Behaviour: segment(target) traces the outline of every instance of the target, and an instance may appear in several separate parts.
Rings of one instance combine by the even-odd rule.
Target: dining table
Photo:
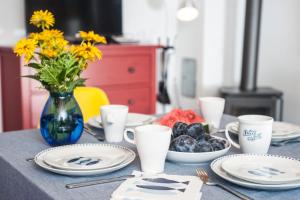
[[[33,161],[28,161],[25,159],[34,157],[37,153],[50,147],[43,139],[38,129],[33,129],[29,130],[25,130],[0,133],[0,200],[109,200],[111,195],[119,186],[123,182],[115,182],[72,189],[66,189],[65,184],[114,177],[130,174],[135,170],[141,170],[138,155],[132,163],[126,167],[117,171],[103,175],[95,176],[75,177],[56,174],[45,170],[36,165]],[[218,177],[210,170],[210,163],[194,164],[183,164],[166,161],[164,173],[178,175],[192,175],[196,176],[196,168],[202,168],[206,169],[211,177],[215,180],[233,188],[238,191],[258,200],[300,200],[300,188],[291,190],[269,191],[245,188],[228,182]],[[220,188],[213,186],[203,185],[201,190],[202,194],[202,200],[234,200],[238,198]],[[271,154],[281,155],[300,159],[300,144],[294,143],[279,147],[275,147],[271,146],[268,153]],[[83,133],[78,143],[99,143],[99,141],[91,135]],[[227,123],[236,121],[236,117],[227,115],[223,115],[221,122],[220,128],[223,129]],[[122,141],[119,145],[128,147],[136,151],[136,146]],[[232,147],[227,154],[238,154],[242,152],[238,149]],[[224,137],[224,133],[219,133],[216,135]]]

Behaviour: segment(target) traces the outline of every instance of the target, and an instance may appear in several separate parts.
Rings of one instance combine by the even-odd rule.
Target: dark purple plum
[[[203,140],[205,132],[205,131],[202,124],[200,123],[194,123],[187,126],[186,134],[190,136],[198,141]]]
[[[207,141],[211,139],[212,137],[210,135],[205,133],[204,135],[204,139]]]
[[[213,151],[213,149],[212,145],[208,142],[204,140],[200,141],[196,144],[194,151],[197,152],[209,152]]]
[[[225,144],[222,142],[225,140],[215,139],[217,138],[212,138],[207,141],[212,145],[212,146],[214,150],[214,151],[221,150],[225,148]]]
[[[171,143],[169,147],[169,150],[174,151],[176,151],[175,147],[173,143]]]
[[[187,135],[180,135],[171,142],[170,147],[169,149],[173,151],[184,152],[194,152],[195,147],[197,143],[197,141],[193,138]]]
[[[173,127],[172,130],[173,134],[172,135],[173,139],[174,139],[181,135],[185,135],[186,134],[187,126],[189,126],[185,123],[181,122],[176,122]]]

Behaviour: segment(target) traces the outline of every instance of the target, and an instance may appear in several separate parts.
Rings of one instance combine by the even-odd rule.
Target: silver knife
[[[178,189],[169,187],[154,185],[136,185],[136,187],[144,189],[157,190],[166,190],[164,191],[169,190],[174,190],[182,192],[186,191],[185,190],[185,188]]]
[[[159,183],[172,184],[177,183],[181,184],[180,183],[188,185],[189,183],[189,181],[185,181],[181,182],[169,179],[163,178],[143,178],[142,180],[155,183]]]
[[[100,141],[104,141],[105,140],[103,136],[102,138],[102,136],[95,133],[89,128],[85,126],[84,127],[84,131],[89,134],[95,137],[96,139]]]
[[[105,179],[101,179],[89,181],[85,181],[81,182],[67,184],[64,186],[68,189],[71,189],[83,187],[94,185],[109,183],[114,182],[125,180],[128,178],[131,178],[136,176],[134,175],[127,175],[123,176],[117,177]]]
[[[298,137],[296,138],[290,139],[282,141],[275,142],[271,142],[271,145],[276,147],[280,147],[283,146],[288,143],[295,143],[300,142],[300,137]]]

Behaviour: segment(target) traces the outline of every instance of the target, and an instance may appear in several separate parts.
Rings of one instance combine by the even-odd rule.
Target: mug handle
[[[225,133],[226,137],[233,146],[239,149],[240,149],[240,145],[233,141],[229,135],[229,131],[228,130],[231,125],[231,123],[227,125],[226,126]]]
[[[134,129],[133,129],[127,128],[129,129],[125,129],[124,132],[124,138],[127,142],[132,144],[136,144],[135,141],[135,137],[134,139],[130,139],[128,136],[128,132],[135,133]]]

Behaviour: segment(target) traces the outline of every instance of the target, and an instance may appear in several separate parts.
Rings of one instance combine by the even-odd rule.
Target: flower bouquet
[[[40,32],[30,33],[27,38],[22,39],[15,45],[14,52],[19,56],[23,56],[26,66],[34,69],[34,73],[24,76],[36,80],[40,82],[43,88],[50,92],[50,96],[44,108],[40,122],[40,130],[45,140],[51,145],[58,145],[74,143],[80,138],[83,128],[83,120],[81,111],[73,95],[73,90],[78,86],[84,86],[85,79],[81,77],[81,73],[88,67],[88,62],[102,59],[102,53],[95,45],[99,43],[106,44],[106,39],[92,31],[86,32],[80,30],[79,35],[82,41],[79,45],[70,45],[60,30],[52,29],[55,23],[54,15],[50,12],[41,10],[34,12],[29,23],[40,29]]]

